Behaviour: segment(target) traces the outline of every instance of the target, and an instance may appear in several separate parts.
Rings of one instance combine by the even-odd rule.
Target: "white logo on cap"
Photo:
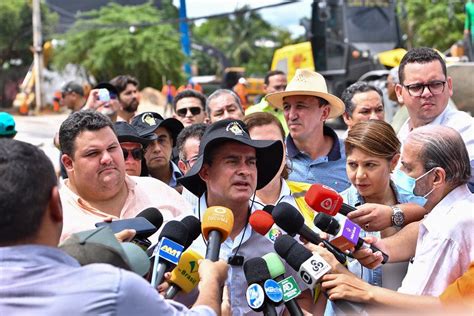
[[[232,122],[228,124],[226,128],[226,131],[230,131],[231,132],[235,135],[238,136],[242,136],[245,132],[238,122]]]
[[[157,124],[156,123],[155,119],[151,113],[146,113],[148,114],[144,114],[141,119],[143,123],[145,123],[149,125],[149,126],[153,126]]]

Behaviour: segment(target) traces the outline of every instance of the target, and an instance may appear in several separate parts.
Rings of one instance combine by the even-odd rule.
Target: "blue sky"
[[[296,36],[303,34],[304,30],[299,24],[299,20],[303,17],[310,17],[311,13],[311,6],[312,0],[303,0],[295,3],[268,9],[260,10],[260,13],[270,24],[288,28],[293,35]],[[233,11],[245,5],[249,5],[253,8],[283,2],[283,0],[261,0],[257,1],[241,0],[186,0],[187,14],[190,18]],[[179,7],[180,0],[173,0],[173,4]]]

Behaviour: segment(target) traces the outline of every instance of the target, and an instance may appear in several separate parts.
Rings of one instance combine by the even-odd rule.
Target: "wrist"
[[[396,205],[392,205],[394,206],[391,206],[392,211],[391,220],[391,224],[392,226],[400,228],[404,226],[405,220],[405,215],[402,209]]]

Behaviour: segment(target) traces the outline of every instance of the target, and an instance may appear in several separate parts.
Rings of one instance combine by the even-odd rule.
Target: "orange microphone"
[[[229,235],[233,227],[234,219],[232,211],[227,208],[219,206],[208,207],[204,214],[202,222],[202,233],[204,237],[208,242],[205,258],[215,262],[219,260],[220,245]]]

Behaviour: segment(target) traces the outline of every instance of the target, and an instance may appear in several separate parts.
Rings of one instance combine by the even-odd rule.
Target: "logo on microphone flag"
[[[332,209],[333,203],[332,199],[328,198],[327,198],[321,202],[320,206],[324,209],[328,211],[330,211]]]
[[[277,282],[272,279],[269,279],[264,282],[264,290],[268,298],[272,301],[276,303],[282,302],[283,298],[283,292],[278,282]]]
[[[158,254],[159,257],[172,263],[176,265],[178,264],[181,255],[184,249],[185,248],[181,245],[165,237],[164,236],[160,242],[158,249],[159,249]]]
[[[293,276],[290,276],[280,281],[279,283],[283,291],[283,299],[286,303],[287,302],[298,296],[302,293],[296,281]]]
[[[253,309],[258,309],[263,305],[265,296],[263,288],[259,285],[255,283],[250,285],[247,289],[246,293],[246,297],[248,305]]]

